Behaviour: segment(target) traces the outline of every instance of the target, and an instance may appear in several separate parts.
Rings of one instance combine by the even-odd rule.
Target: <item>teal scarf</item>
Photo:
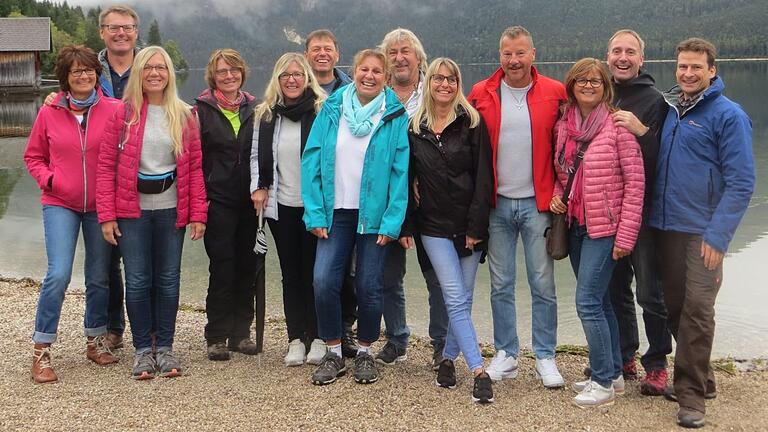
[[[348,123],[350,131],[354,136],[359,137],[365,136],[372,132],[373,126],[372,116],[380,110],[386,93],[383,91],[374,99],[364,106],[362,106],[357,96],[357,91],[355,85],[351,84],[346,87],[343,94],[342,110],[344,118]]]

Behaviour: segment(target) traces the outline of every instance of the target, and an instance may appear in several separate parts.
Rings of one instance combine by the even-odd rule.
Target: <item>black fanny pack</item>
[[[138,172],[137,189],[140,193],[147,194],[159,194],[170,188],[173,184],[176,178],[176,170],[161,174],[149,175]]]

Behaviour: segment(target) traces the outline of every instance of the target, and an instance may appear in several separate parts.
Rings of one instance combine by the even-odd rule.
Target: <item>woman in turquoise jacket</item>
[[[363,50],[355,56],[353,68],[353,83],[338,90],[328,99],[314,122],[302,158],[302,196],[305,208],[304,221],[306,228],[318,237],[314,276],[314,284],[319,336],[326,341],[329,351],[311,379],[315,385],[330,384],[346,371],[340,343],[342,332],[340,292],[345,270],[354,248],[356,252],[355,284],[358,302],[358,336],[360,347],[355,360],[355,380],[359,383],[373,383],[379,379],[369,346],[378,339],[381,317],[382,273],[386,244],[398,238],[407,205],[408,166],[409,154],[406,111],[392,90],[384,87],[389,73],[387,57],[379,51]]]

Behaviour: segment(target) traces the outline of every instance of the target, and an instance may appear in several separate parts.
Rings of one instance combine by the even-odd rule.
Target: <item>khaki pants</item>
[[[659,251],[659,268],[668,315],[668,326],[676,342],[674,374],[674,389],[681,407],[692,409],[704,413],[705,409],[704,396],[707,391],[715,391],[714,377],[710,368],[710,358],[715,330],[714,311],[715,300],[722,281],[722,264],[712,271],[706,269],[701,254],[702,237],[698,235],[666,231],[659,231],[657,247]]]

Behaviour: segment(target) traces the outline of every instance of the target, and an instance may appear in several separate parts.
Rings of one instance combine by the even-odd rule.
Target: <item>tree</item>
[[[98,6],[97,8],[89,10],[86,18],[85,27],[85,35],[84,44],[97,52],[105,48],[104,42],[100,36],[98,18],[101,9]]]
[[[168,40],[165,45],[165,49],[168,53],[174,65],[174,68],[178,71],[184,71],[188,69],[188,65],[186,60],[180,50],[177,44],[174,40]]]
[[[161,38],[158,21],[154,19],[150,26],[149,31],[147,45],[151,45],[162,46]]]

